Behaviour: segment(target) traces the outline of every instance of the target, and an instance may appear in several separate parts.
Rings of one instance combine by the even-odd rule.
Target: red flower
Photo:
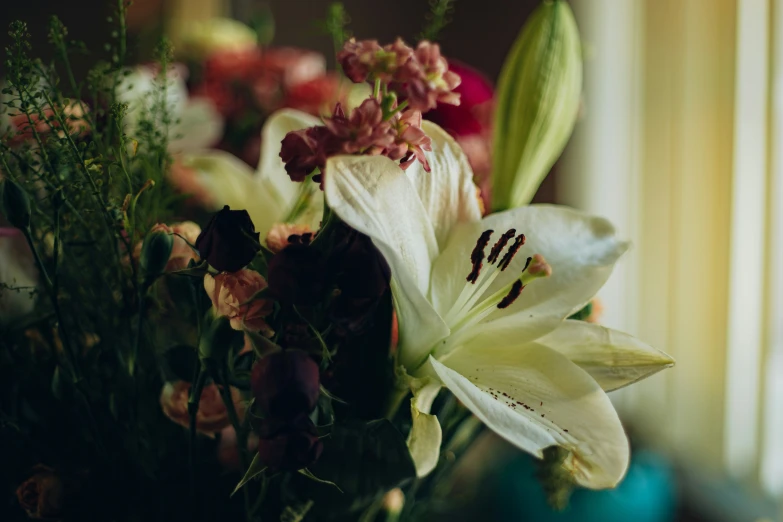
[[[251,379],[251,386],[256,402],[265,415],[280,419],[291,419],[301,414],[309,414],[315,407],[320,394],[320,384],[319,367],[309,355],[302,350],[288,349],[267,355],[259,360],[253,368]]]
[[[286,91],[282,103],[283,107],[287,107],[292,108],[318,116],[327,111],[329,106],[341,97],[339,78],[331,74],[327,74],[313,79],[290,86]]]
[[[261,426],[261,436],[258,446],[258,454],[261,461],[272,471],[294,471],[305,468],[314,463],[321,455],[324,446],[319,439],[315,426],[307,416],[302,415],[290,422],[282,422],[275,420],[265,419]]]
[[[455,88],[454,92],[460,95],[460,105],[441,105],[426,114],[426,119],[435,122],[455,137],[468,136],[485,133],[491,125],[491,108],[494,97],[494,89],[492,83],[480,72],[462,63],[452,62],[449,68],[461,77],[462,83]]]

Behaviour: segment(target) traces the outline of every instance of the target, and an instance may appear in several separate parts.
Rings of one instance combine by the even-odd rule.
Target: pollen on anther
[[[491,236],[494,231],[490,229],[483,232],[479,238],[471,254],[472,269],[466,280],[471,283],[475,283],[477,280],[481,270],[484,258],[484,251],[489,242]]]
[[[494,264],[497,260],[500,254],[507,244],[516,234],[516,229],[510,229],[502,235],[492,248],[490,253],[487,259],[490,264]]]
[[[514,243],[510,246],[508,250],[500,261],[498,265],[501,271],[504,271],[509,265],[513,258],[519,250],[525,243],[526,238],[524,234],[520,234],[520,235],[516,237]]]
[[[506,308],[512,304],[519,296],[523,288],[524,288],[521,280],[517,279],[513,284],[510,290],[506,296],[498,303],[497,308],[502,309]]]

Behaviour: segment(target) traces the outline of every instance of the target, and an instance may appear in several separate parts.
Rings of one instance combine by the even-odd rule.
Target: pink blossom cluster
[[[332,156],[344,154],[351,155],[382,155],[400,163],[401,168],[405,169],[418,159],[429,172],[429,165],[423,151],[431,151],[431,141],[421,129],[422,117],[418,110],[395,111],[386,118],[381,103],[375,98],[369,98],[347,115],[339,103],[332,116],[324,119],[324,125],[288,133],[282,142],[280,156],[285,163],[286,170],[293,181],[303,181],[318,168],[320,172],[313,179],[321,183],[327,159]]]
[[[433,109],[440,103],[459,105],[461,96],[453,90],[461,83],[460,76],[449,69],[449,64],[441,54],[439,45],[428,41],[421,41],[415,49],[406,45],[402,39],[397,39],[394,43],[381,47],[376,40],[367,40],[357,41],[352,39],[345,43],[343,50],[338,54],[338,59],[347,77],[356,83],[379,81],[387,85],[404,97],[411,108],[423,112]]]

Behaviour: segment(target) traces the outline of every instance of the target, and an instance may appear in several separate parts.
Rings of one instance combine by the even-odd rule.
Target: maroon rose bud
[[[251,219],[246,210],[233,211],[226,205],[222,210],[216,213],[198,237],[195,245],[203,259],[207,260],[210,266],[221,272],[237,272],[251,262],[260,248],[259,243],[260,234],[256,232]]]
[[[254,367],[251,376],[251,386],[256,402],[264,413],[268,416],[280,419],[291,419],[303,413],[309,413],[315,408],[320,392],[320,384],[319,367],[311,357],[301,350],[289,349],[267,355],[259,360]]]
[[[307,467],[315,462],[320,456],[324,446],[319,439],[315,426],[306,415],[301,415],[290,422],[283,422],[276,420],[264,420],[261,426],[261,431],[258,449],[259,459],[272,471],[296,471]]]

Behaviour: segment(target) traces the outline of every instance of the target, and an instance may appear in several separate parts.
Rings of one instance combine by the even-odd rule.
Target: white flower
[[[471,172],[459,146],[438,127],[425,122],[423,129],[433,140],[429,175],[416,163],[405,172],[385,157],[334,157],[326,164],[325,193],[329,205],[346,223],[371,237],[392,269],[392,289],[399,322],[398,361],[411,376],[413,427],[408,443],[420,477],[428,473],[437,465],[441,434],[437,419],[428,412],[440,386],[445,386],[492,430],[519,447],[541,458],[543,449],[556,444],[571,451],[566,464],[579,484],[593,488],[613,487],[623,476],[628,464],[629,446],[619,419],[605,392],[630,384],[674,363],[670,357],[622,333],[565,318],[586,305],[610,275],[615,262],[628,246],[616,238],[609,222],[566,208],[554,206],[529,206],[481,218]],[[494,231],[485,248],[476,248],[483,234]],[[506,232],[508,241],[504,248],[496,242]],[[471,273],[476,277],[473,283],[466,280]]]
[[[38,273],[31,253],[23,236],[17,229],[0,227],[0,284],[5,287],[0,289],[0,324],[9,324],[13,321],[32,312],[35,303],[34,292],[38,286]]]
[[[196,151],[184,155],[183,163],[194,171],[196,185],[210,196],[208,204],[216,209],[229,205],[232,209],[247,209],[258,233],[264,238],[273,225],[279,223],[300,223],[308,225],[314,230],[318,230],[323,210],[323,194],[315,183],[293,183],[285,170],[283,162],[279,155],[281,142],[287,133],[320,124],[320,119],[299,111],[287,109],[276,112],[270,116],[262,130],[261,152],[259,165],[255,173],[247,164],[229,153],[215,150]]]
[[[218,142],[223,132],[223,121],[213,103],[205,98],[189,97],[186,85],[184,68],[175,66],[168,71],[165,88],[165,102],[172,124],[168,130],[169,143],[168,147],[171,152],[191,151],[206,148]],[[163,87],[156,73],[151,67],[138,66],[130,70],[117,87],[117,100],[128,105],[127,113],[124,119],[126,135],[135,139],[140,121],[144,115],[156,110],[161,101],[158,93]]]

